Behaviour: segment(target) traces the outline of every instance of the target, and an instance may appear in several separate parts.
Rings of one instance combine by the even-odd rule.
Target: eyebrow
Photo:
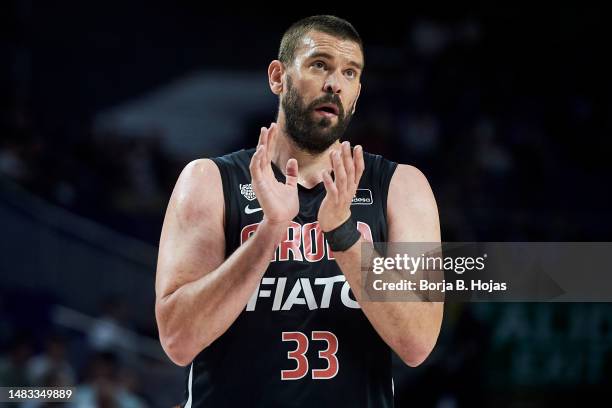
[[[314,53],[307,57],[309,58],[307,59],[325,58],[331,60],[335,59],[334,58],[331,54],[324,52],[319,51]],[[348,64],[360,70],[363,70],[363,65],[358,63],[358,62],[353,61],[349,61]]]

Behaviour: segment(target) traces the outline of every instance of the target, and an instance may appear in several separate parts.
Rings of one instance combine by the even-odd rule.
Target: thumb
[[[287,163],[286,166],[286,183],[284,184],[291,186],[297,186],[298,168],[298,164],[296,159],[292,158],[290,158]]]

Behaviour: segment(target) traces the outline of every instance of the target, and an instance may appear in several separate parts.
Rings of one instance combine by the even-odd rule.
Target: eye
[[[316,61],[311,65],[317,69],[325,69],[326,65],[323,61]]]
[[[355,70],[350,69],[346,71],[345,70],[345,74],[350,78],[354,78],[358,75],[357,74]]]

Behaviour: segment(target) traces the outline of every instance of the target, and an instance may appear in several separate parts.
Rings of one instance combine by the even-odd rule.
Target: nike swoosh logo
[[[247,205],[244,210],[246,214],[251,214],[260,211],[262,211],[262,208],[249,208],[249,205]]]

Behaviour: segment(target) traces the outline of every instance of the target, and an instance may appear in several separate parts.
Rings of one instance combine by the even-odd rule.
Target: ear
[[[361,83],[359,83],[358,92],[357,96],[354,102],[353,107],[352,114],[354,114],[356,109],[357,101],[360,95],[361,87]]]
[[[284,67],[282,63],[278,60],[273,60],[270,64],[268,68],[268,72],[269,84],[271,91],[276,95],[280,95],[283,90],[283,84],[282,80],[284,72]]]

